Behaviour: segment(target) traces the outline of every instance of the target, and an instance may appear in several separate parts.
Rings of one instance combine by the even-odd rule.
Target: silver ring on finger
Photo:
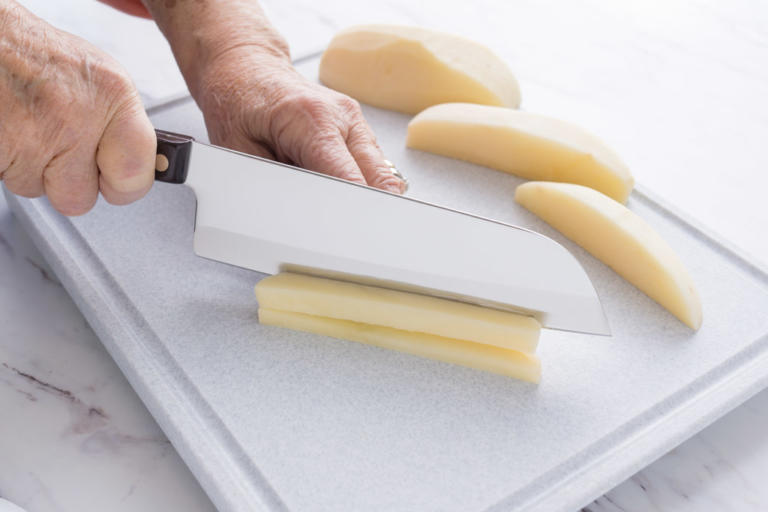
[[[405,190],[407,190],[409,185],[409,181],[396,167],[390,160],[384,159],[384,163],[389,169],[390,173],[403,182],[405,186]]]

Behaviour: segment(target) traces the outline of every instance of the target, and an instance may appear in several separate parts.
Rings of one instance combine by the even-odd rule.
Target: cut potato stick
[[[260,307],[381,326],[406,331],[418,332],[471,341],[532,354],[536,349],[541,328],[539,323],[532,317],[430,296],[293,273],[282,273],[262,279],[256,286],[255,291]]]
[[[591,187],[621,202],[625,202],[634,185],[634,179],[620,158],[599,139],[576,126],[553,118],[506,108],[460,103],[433,106],[418,114],[408,125],[407,146],[413,148],[467,161],[510,173],[528,179],[575,183]]]
[[[274,310],[259,307],[259,323],[323,335],[336,338],[358,342],[407,353],[418,356],[473,368],[536,383],[541,380],[541,365],[537,357],[532,355],[482,344],[421,333],[411,332],[356,322],[321,317],[299,313]]]
[[[332,40],[322,56],[319,71],[320,81],[327,86],[349,95],[362,102],[382,108],[413,114],[435,104],[457,101],[516,107],[520,104],[520,93],[516,79],[506,64],[487,48],[473,41],[449,34],[413,27],[390,25],[368,25],[352,27],[337,34]]]
[[[693,329],[698,329],[702,322],[702,309],[700,300],[692,280],[682,262],[670,246],[642,219],[623,205],[590,188],[571,184],[540,182],[529,182],[518,187],[515,194],[515,200],[614,270],[620,275],[664,307],[684,323]]]

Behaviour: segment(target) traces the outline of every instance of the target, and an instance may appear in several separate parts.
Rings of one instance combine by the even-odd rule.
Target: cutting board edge
[[[98,308],[86,289],[87,284],[77,284],[73,271],[84,277],[86,268],[98,276],[101,264],[94,255],[77,264],[61,236],[80,238],[67,219],[56,214],[44,198],[32,200],[18,197],[4,190],[10,206],[122,371],[217,507],[222,510],[286,510],[285,506],[252,461],[238,460],[237,454],[229,454],[224,446],[234,441],[215,417],[202,418],[195,406],[189,405],[182,412],[208,428],[201,428],[192,440],[188,428],[180,429],[169,410],[178,410],[183,401],[191,402],[181,391],[160,397],[149,391],[148,379],[136,369],[150,358],[135,359],[116,341],[123,336],[154,336],[147,327],[125,325],[124,319],[131,317],[132,306],[108,285],[108,277],[98,278],[91,286],[101,285],[100,298],[107,294],[122,311],[112,308]],[[584,506],[768,386],[768,333],[764,333],[748,349],[725,361],[716,368],[622,427],[629,432],[619,435],[617,430],[490,507],[489,511],[514,510],[521,512],[569,511]],[[768,286],[768,273],[763,267],[707,229],[674,209],[648,191],[641,189],[632,195],[653,206],[672,221],[681,224],[763,284]],[[254,476],[266,486],[242,489]],[[176,383],[188,392],[197,394],[192,383]],[[205,442],[207,456],[203,456],[196,441]],[[209,466],[212,460],[220,460],[219,469]],[[169,372],[156,372],[165,381]],[[198,396],[199,404],[209,410],[207,404]],[[241,488],[242,494],[233,494],[232,488]],[[667,410],[660,418],[658,409]],[[148,345],[145,341],[134,345]]]
[[[66,217],[58,215],[44,198],[30,199],[16,196],[3,187],[9,207],[42,255],[132,387],[218,509],[229,511],[284,511],[286,507],[253,462],[242,458],[227,449],[227,445],[237,444],[169,355],[149,352],[147,340],[156,334],[136,319],[132,306],[119,291],[113,289],[108,276],[103,275],[101,263],[95,255],[86,256],[79,261],[62,238],[69,235],[74,244],[82,244],[80,256],[91,252]],[[150,382],[153,378],[162,382],[167,391],[161,394],[150,392]],[[161,364],[158,355],[176,371],[156,371]],[[143,374],[139,369],[155,368],[150,375]],[[189,430],[189,424],[199,425],[195,433]],[[103,300],[108,305],[100,307],[95,300]],[[184,415],[187,419],[180,422],[179,415]]]

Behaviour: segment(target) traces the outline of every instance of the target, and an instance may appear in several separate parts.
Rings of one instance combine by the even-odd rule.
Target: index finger
[[[347,144],[351,153],[355,159],[368,185],[399,194],[405,193],[408,184],[395,169],[393,165],[386,158],[377,143],[374,135],[369,126],[363,120],[352,127],[347,138]]]

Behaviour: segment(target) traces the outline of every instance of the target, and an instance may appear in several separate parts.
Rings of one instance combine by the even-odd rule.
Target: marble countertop
[[[768,102],[764,101],[768,75],[764,64],[768,53],[768,8],[756,1],[743,0],[723,6],[714,2],[631,3],[594,4],[515,2],[521,18],[543,22],[542,13],[549,13],[549,25],[530,28],[515,24],[519,46],[535,54],[534,42],[547,30],[557,30],[565,44],[546,50],[562,67],[553,71],[519,55],[512,55],[523,74],[542,85],[527,103],[586,119],[610,133],[609,142],[626,155],[632,166],[646,171],[640,181],[764,263],[768,262],[768,238],[754,233],[768,233],[768,210],[761,204],[763,191],[768,185],[767,160],[761,149],[768,124]],[[11,214],[0,195],[0,496],[24,506],[29,512],[111,510],[214,510],[212,505]],[[592,512],[641,511],[768,510],[768,490],[762,483],[768,470],[768,391],[764,391],[583,509]],[[169,63],[170,52],[151,22],[131,19],[87,0],[51,3],[45,0],[25,0],[24,5],[63,28],[78,33],[116,55],[128,67],[149,107],[186,95],[182,79]],[[458,4],[438,10],[434,1],[415,11],[404,0],[373,4],[338,0],[323,3],[322,12],[311,1],[263,1],[277,26],[288,36],[295,57],[317,49],[338,28],[359,21],[407,22],[451,29],[483,40],[481,28],[461,23],[462,8]],[[627,80],[641,80],[651,99],[631,95],[648,115],[623,124],[645,127],[643,134],[668,164],[649,166],[652,158],[629,143],[638,134],[630,130],[610,132],[611,112],[621,105],[615,93]],[[607,60],[620,67],[621,80],[604,73]],[[560,89],[558,72],[569,78],[567,96]],[[591,31],[568,22],[576,18],[593,25]],[[573,60],[589,49],[592,56],[585,64]],[[698,170],[695,193],[690,192],[691,175]],[[122,45],[128,32],[143,36]],[[610,47],[600,44],[599,35],[612,38]],[[501,9],[500,2],[488,1],[482,5]],[[617,65],[629,51],[631,62]],[[722,173],[727,173],[728,187],[724,189]],[[638,34],[648,37],[638,46]],[[604,96],[592,92],[599,85]],[[580,100],[566,102],[563,95]]]

